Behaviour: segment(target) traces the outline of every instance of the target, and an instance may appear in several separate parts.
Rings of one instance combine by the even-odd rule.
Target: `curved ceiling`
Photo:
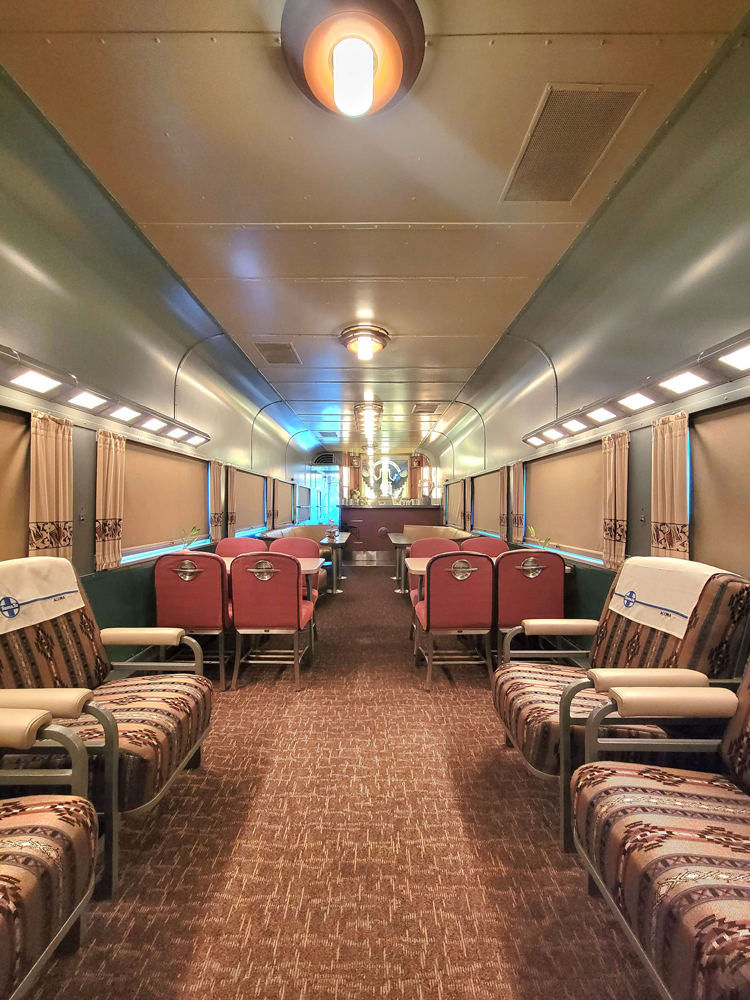
[[[424,70],[408,98],[383,114],[356,121],[328,114],[309,103],[293,85],[284,67],[278,40],[280,0],[109,2],[105,0],[18,0],[0,8],[0,61],[310,429],[329,447],[359,445],[354,431],[346,432],[352,405],[371,394],[385,403],[382,431],[391,452],[417,447],[426,426],[447,408],[745,12],[746,0],[560,3],[549,0],[421,0],[428,38]],[[509,201],[503,195],[550,88],[632,92],[638,99],[574,197],[567,201]],[[361,364],[335,341],[340,329],[359,318],[370,318],[393,333],[392,344],[369,363]],[[268,363],[267,344],[290,344],[300,363]],[[411,414],[419,401],[436,407],[429,419]]]

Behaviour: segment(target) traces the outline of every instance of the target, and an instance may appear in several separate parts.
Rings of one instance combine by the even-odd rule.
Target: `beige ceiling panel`
[[[580,225],[570,224],[499,224],[455,227],[399,228],[263,227],[146,225],[143,231],[185,280],[195,279],[281,277],[398,276],[544,276],[580,231]]]
[[[366,313],[396,336],[499,336],[537,287],[539,278],[510,279],[353,281],[193,281],[189,284],[198,297],[228,330],[244,350],[250,340],[277,337],[287,340],[300,335],[332,336]]]
[[[274,387],[279,391],[295,410],[302,409],[312,400],[347,403],[355,403],[364,401],[366,391],[372,391],[375,399],[390,402],[408,401],[415,402],[423,400],[450,402],[460,390],[464,382],[446,383],[434,383],[425,381],[418,383],[387,382],[380,380],[320,384],[316,379],[303,383],[292,383],[274,382]]]
[[[485,37],[443,37],[430,47],[422,74],[409,97],[384,114],[354,121],[318,110],[293,86],[272,36],[245,34],[176,34],[50,35],[0,35],[0,60],[137,222],[279,223],[552,221],[581,222],[588,217],[716,49],[707,35],[612,36],[602,45],[596,36],[560,35],[548,45],[544,36],[503,36],[491,46]],[[568,82],[646,85],[649,89],[573,204],[499,204],[500,195],[547,84]]]
[[[592,3],[588,0],[506,0],[502,4],[495,0],[419,0],[428,33],[625,32],[729,31],[745,12],[745,0],[658,0],[630,0],[620,3]],[[65,0],[6,0],[0,8],[0,30],[33,31],[250,31],[279,30],[284,0],[166,0]]]
[[[250,358],[269,378],[281,376],[295,380],[312,377],[309,369],[316,368],[315,378],[320,374],[317,369],[333,370],[343,373],[361,373],[365,371],[377,371],[380,378],[385,372],[397,369],[419,368],[424,370],[435,368],[473,369],[480,363],[496,342],[498,336],[494,333],[483,336],[394,337],[385,350],[376,354],[371,362],[359,362],[356,355],[343,347],[333,335],[325,337],[310,336],[293,338],[289,340],[301,361],[300,365],[266,363],[255,342],[239,341]]]

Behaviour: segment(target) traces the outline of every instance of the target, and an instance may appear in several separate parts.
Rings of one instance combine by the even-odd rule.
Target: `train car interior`
[[[0,6],[0,1000],[750,1000],[750,0],[5,0]]]

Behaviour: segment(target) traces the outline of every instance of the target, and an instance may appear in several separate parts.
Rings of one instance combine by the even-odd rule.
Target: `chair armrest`
[[[697,670],[660,668],[633,668],[627,669],[597,668],[588,670],[586,675],[593,683],[597,693],[606,693],[613,687],[637,687],[641,688],[652,687],[709,688],[709,678]]]
[[[621,687],[610,689],[609,694],[616,706],[620,718],[646,717],[661,718],[730,718],[736,713],[739,702],[735,693],[726,689],[713,688],[679,687],[662,688],[656,687]]]
[[[104,645],[145,646],[151,645],[160,646],[172,646],[180,644],[186,633],[183,628],[155,627],[134,627],[132,628],[106,628],[100,630],[100,636]]]
[[[31,749],[37,741],[39,730],[52,723],[51,713],[40,709],[18,708],[0,710],[0,746],[23,750]]]
[[[521,622],[525,635],[594,635],[600,624],[599,620],[585,619],[526,619]]]
[[[64,688],[60,689],[37,688],[33,689],[0,689],[0,710],[11,710],[22,709],[46,712],[55,718],[75,719],[79,718],[85,707],[94,698],[93,691],[83,688]]]

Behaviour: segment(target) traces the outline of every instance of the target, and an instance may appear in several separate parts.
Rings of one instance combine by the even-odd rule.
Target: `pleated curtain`
[[[621,431],[605,436],[602,440],[603,486],[603,558],[604,566],[611,569],[619,569],[625,560],[627,528],[627,503],[629,435],[628,431]]]
[[[31,417],[30,480],[29,535],[29,556],[56,556],[72,559],[73,489],[72,421],[35,411]]]
[[[499,505],[498,526],[499,534],[504,540],[508,541],[508,466],[503,466],[499,471],[499,482],[498,486],[499,494]]]
[[[222,487],[224,464],[218,461],[211,460],[209,464],[209,512],[210,536],[212,543],[220,540],[222,536],[223,522]]]
[[[512,507],[511,518],[511,534],[508,541],[522,545],[524,538],[525,525],[524,502],[524,464],[521,460],[510,466],[511,502]]]
[[[227,531],[228,537],[234,537],[236,529],[237,517],[235,493],[236,473],[236,467],[229,465],[226,468],[227,477],[226,482]]]
[[[651,556],[689,559],[688,486],[688,419],[684,411],[655,420],[652,425],[651,542]]]
[[[96,570],[105,570],[117,568],[120,564],[122,551],[122,537],[125,483],[125,455],[126,439],[124,435],[100,429],[97,434],[96,499]]]

